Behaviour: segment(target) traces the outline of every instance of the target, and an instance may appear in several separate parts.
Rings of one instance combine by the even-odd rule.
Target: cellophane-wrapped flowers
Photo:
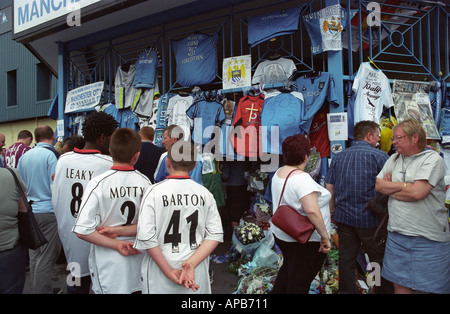
[[[264,238],[264,234],[262,229],[257,225],[253,223],[249,222],[244,222],[244,224],[235,228],[235,234],[238,240],[244,245],[246,245],[257,242],[263,239]]]

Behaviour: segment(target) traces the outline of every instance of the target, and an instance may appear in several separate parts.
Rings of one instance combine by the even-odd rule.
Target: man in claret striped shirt
[[[33,140],[33,136],[31,132],[27,130],[23,130],[19,132],[17,138],[17,142],[10,146],[5,152],[5,156],[6,166],[12,168],[17,168],[18,162],[21,156],[31,149],[30,146]]]
[[[356,257],[361,249],[369,256],[370,261],[382,264],[384,252],[384,246],[377,246],[372,237],[381,220],[367,208],[367,202],[376,195],[375,187],[376,177],[389,157],[386,153],[376,148],[380,133],[379,125],[371,121],[361,121],[354,126],[354,144],[335,156],[332,161],[325,180],[326,187],[331,193],[330,209],[334,214],[334,221],[338,224],[339,246],[339,269],[340,279],[339,285],[340,293],[359,293],[355,280]],[[389,293],[392,286],[382,280],[381,286],[376,288],[376,292]]]

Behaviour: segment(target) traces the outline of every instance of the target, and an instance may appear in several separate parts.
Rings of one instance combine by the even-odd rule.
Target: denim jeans
[[[27,253],[27,249],[20,245],[8,250],[0,251],[0,294],[22,294],[24,288],[26,272]]]
[[[356,278],[355,276],[357,255],[361,249],[368,255],[370,262],[376,262],[382,267],[385,246],[383,245],[377,246],[375,242],[372,238],[376,228],[359,228],[339,223],[338,225],[339,247],[339,290],[341,294],[359,294],[360,292],[356,284]],[[393,284],[383,278],[381,278],[381,286],[375,286],[375,292],[382,294],[389,294],[393,293]]]

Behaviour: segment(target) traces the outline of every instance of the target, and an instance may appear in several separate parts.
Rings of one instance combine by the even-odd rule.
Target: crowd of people
[[[62,249],[74,282],[67,285],[67,294],[106,293],[212,293],[208,272],[210,255],[224,238],[223,224],[214,195],[202,185],[202,162],[193,143],[184,141],[182,132],[173,125],[165,130],[161,148],[153,144],[154,130],[144,126],[139,133],[127,128],[119,128],[113,117],[103,112],[93,112],[87,116],[83,126],[83,136],[68,137],[56,150],[54,133],[50,126],[39,126],[34,130],[35,147],[30,149],[34,136],[28,131],[20,132],[16,143],[7,149],[0,171],[2,205],[0,211],[0,293],[23,293],[26,266],[28,262],[33,293],[53,293],[52,280],[53,266]],[[284,257],[272,290],[274,294],[307,293],[332,246],[330,236],[332,221],[336,224],[339,238],[339,293],[358,294],[355,277],[357,256],[362,248],[371,261],[381,266],[381,283],[376,288],[376,293],[411,293],[415,290],[430,293],[450,293],[450,236],[448,211],[445,206],[445,161],[436,151],[427,148],[424,128],[415,120],[405,120],[394,126],[392,142],[397,152],[389,155],[377,148],[380,137],[379,124],[368,120],[355,124],[353,145],[333,157],[323,186],[315,181],[305,170],[310,155],[310,143],[305,135],[299,134],[286,138],[282,145],[282,163],[270,180],[272,204],[284,203],[296,209],[314,224],[315,231],[307,243],[300,243],[272,223],[270,229]],[[18,176],[48,243],[34,251],[21,247],[16,212],[26,210],[11,175],[4,166],[12,168]],[[222,175],[229,183],[227,204],[231,226],[236,227],[248,205],[245,177],[239,167],[228,167],[225,161]],[[367,208],[367,202],[378,194],[388,195],[389,219],[387,241],[381,245],[373,238],[381,219]],[[5,136],[0,133],[0,146],[5,146]],[[281,190],[291,172],[283,194]]]

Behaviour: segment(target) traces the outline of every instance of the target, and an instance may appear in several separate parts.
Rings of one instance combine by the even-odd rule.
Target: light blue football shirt
[[[49,213],[54,212],[51,201],[52,197],[51,186],[53,183],[52,176],[54,176],[57,159],[54,152],[49,149],[55,149],[49,144],[40,142],[35,147],[31,149],[19,159],[18,168],[20,174],[27,187],[26,191],[28,200],[33,200],[32,208],[34,213]]]

